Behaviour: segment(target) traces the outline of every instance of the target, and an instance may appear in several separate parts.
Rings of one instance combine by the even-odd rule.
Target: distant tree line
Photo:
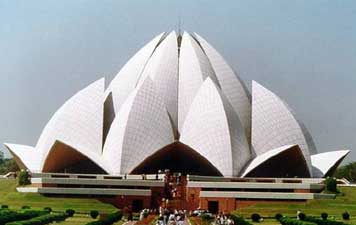
[[[340,167],[337,169],[334,175],[337,178],[345,178],[351,182],[355,183],[356,181],[356,162],[352,162],[348,164]]]
[[[4,158],[4,156],[3,152],[0,151],[0,175],[3,175],[9,172],[15,172],[19,170],[19,169],[14,159],[13,158],[9,159],[10,158]]]

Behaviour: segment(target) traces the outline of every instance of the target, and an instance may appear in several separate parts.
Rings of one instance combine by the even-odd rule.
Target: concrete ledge
[[[38,193],[45,194],[66,194],[87,195],[115,195],[134,196],[151,196],[151,190],[130,189],[110,189],[90,188],[38,188]]]
[[[324,185],[322,184],[299,183],[274,183],[252,182],[207,182],[193,181],[189,181],[187,185],[187,187],[209,188],[231,188],[252,189],[294,189],[319,190],[323,189]]]
[[[19,192],[24,193],[38,193],[38,188],[34,187],[18,187],[15,189]]]
[[[142,180],[142,175],[118,175],[98,174],[84,174],[64,173],[32,173],[32,178],[58,178],[62,177],[63,178],[75,178],[80,179],[87,178],[101,180],[107,179],[120,180]],[[146,176],[146,180],[156,180],[156,174],[147,174]],[[164,174],[158,174],[158,180],[163,180],[164,176]]]
[[[331,198],[335,198],[335,195],[326,194],[304,193],[289,193],[267,192],[233,192],[213,191],[201,191],[200,193],[200,197],[211,197],[222,198],[251,199],[260,199],[291,200],[305,200],[316,199]]]
[[[73,178],[31,178],[31,183],[36,184],[66,184],[87,185],[100,185],[121,186],[131,186],[152,187],[164,187],[164,182],[159,180],[126,180],[104,179],[95,179]]]

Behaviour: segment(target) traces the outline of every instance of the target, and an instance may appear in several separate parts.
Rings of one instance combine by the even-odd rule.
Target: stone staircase
[[[171,209],[184,209],[186,204],[186,187],[187,181],[185,176],[180,176],[179,181],[180,182],[177,182],[177,178],[173,178],[174,182],[170,182],[170,183],[166,185],[169,185],[169,189],[171,193],[171,198],[166,205],[166,208]]]

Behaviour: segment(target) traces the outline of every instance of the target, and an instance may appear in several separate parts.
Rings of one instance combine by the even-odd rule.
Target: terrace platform
[[[163,205],[167,207],[193,210],[197,208],[206,209],[212,212],[224,211],[228,212],[236,209],[242,207],[260,202],[271,201],[283,202],[288,201],[307,201],[313,199],[326,199],[335,198],[334,194],[325,194],[321,193],[324,188],[323,179],[305,178],[247,178],[225,177],[201,176],[188,175],[184,176],[178,175],[157,174],[139,175],[124,175],[114,176],[98,174],[76,174],[54,173],[33,173],[31,176],[31,185],[17,188],[18,192],[35,192],[47,195],[93,197],[112,204],[120,208],[129,206],[135,211],[144,208],[156,208]]]

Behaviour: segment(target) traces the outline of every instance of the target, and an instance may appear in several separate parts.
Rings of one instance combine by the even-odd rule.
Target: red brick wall
[[[218,201],[219,203],[219,211],[222,212],[226,213],[232,211],[236,209],[236,203],[234,198],[200,198],[200,205],[201,209],[208,209],[208,202],[211,201]]]
[[[143,202],[143,208],[150,208],[151,204],[151,197],[149,196],[124,196],[118,195],[120,196],[110,197],[105,197],[99,198],[100,201],[112,204],[113,205],[118,208],[122,209],[125,208],[125,207],[130,209],[132,206],[132,202],[135,200],[142,200]]]
[[[294,189],[294,192],[299,193],[310,193],[311,191],[307,189]]]
[[[184,207],[188,210],[194,210],[198,208],[199,207],[200,199],[200,194],[201,188],[186,188],[186,197],[185,202],[186,200],[186,207]]]

